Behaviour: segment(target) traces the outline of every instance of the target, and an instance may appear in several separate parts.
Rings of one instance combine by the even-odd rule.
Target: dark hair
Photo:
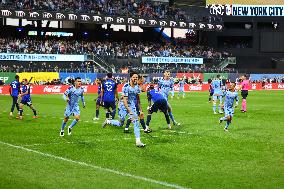
[[[220,78],[220,75],[219,74],[215,77]]]
[[[130,74],[130,78],[131,77],[136,74],[138,75],[138,73],[134,71],[133,70]]]
[[[77,80],[82,78],[80,77],[76,77],[75,80],[76,81]]]
[[[154,89],[154,85],[152,84],[151,84],[148,89],[149,90],[150,90]]]
[[[107,73],[107,77],[110,78],[112,78],[113,74],[112,76],[112,73]]]
[[[97,80],[102,81],[102,78],[97,78]]]
[[[208,82],[209,84],[212,83],[212,79],[208,79]]]
[[[73,78],[69,78],[68,81],[69,84],[74,85],[75,80]]]
[[[138,78],[139,80],[143,78],[143,76],[142,75],[138,75]]]
[[[17,75],[16,74],[15,79],[19,80],[19,76]]]

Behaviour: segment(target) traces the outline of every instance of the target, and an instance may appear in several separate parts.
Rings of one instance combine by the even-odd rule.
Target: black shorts
[[[114,102],[105,102],[104,101],[103,106],[105,109],[110,109],[111,107],[112,110],[116,109],[116,103]]]
[[[149,111],[151,112],[149,113],[158,112],[156,111],[161,110],[163,112],[167,112],[168,108],[168,104],[166,100],[165,99],[161,99],[161,100],[156,101],[151,107]]]
[[[212,96],[213,96],[214,92],[210,92],[209,95]]]
[[[247,98],[248,94],[248,90],[242,90],[241,93],[242,98],[245,99]]]

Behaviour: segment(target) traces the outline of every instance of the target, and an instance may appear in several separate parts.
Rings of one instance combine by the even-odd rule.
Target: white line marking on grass
[[[172,188],[181,189],[188,189],[185,187],[174,184],[169,183],[148,178],[140,176],[138,176],[123,172],[114,170],[113,169],[105,168],[98,166],[90,164],[84,163],[86,162],[77,161],[54,155],[34,150],[20,146],[15,145],[8,143],[0,141],[1,144],[11,147],[19,149],[41,155],[47,157],[64,161],[75,164],[91,168],[102,171],[112,173],[118,175],[124,176],[125,177],[129,177],[138,180],[145,181],[151,183],[160,185]]]
[[[31,114],[26,114],[28,116]]]
[[[89,121],[84,121],[85,123],[89,123]]]

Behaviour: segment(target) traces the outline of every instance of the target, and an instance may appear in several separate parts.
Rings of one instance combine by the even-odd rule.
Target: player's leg
[[[163,112],[167,123],[169,129],[171,129],[170,121],[170,117],[168,111],[168,103],[166,101],[162,101],[160,104],[160,105],[159,109]]]
[[[220,95],[219,97],[218,95],[219,103],[218,109],[220,114],[221,114],[225,113],[222,111],[222,104],[223,100],[222,102],[222,96]]]
[[[95,120],[99,120],[99,113],[100,105],[100,101],[99,98],[96,102],[96,114],[94,118],[93,117],[94,122]]]
[[[216,111],[216,107],[218,96],[215,94],[213,94],[213,104],[212,102],[213,106],[212,104],[213,109],[213,113],[216,114],[217,114]]]
[[[173,100],[174,96],[174,90],[172,90],[171,93],[171,97]]]
[[[148,108],[148,113],[146,121],[146,127],[149,128],[150,128],[151,116],[152,118],[152,113],[157,112],[159,110],[158,103],[159,102],[154,102],[156,103],[153,103],[151,107]]]
[[[241,91],[242,99],[242,109],[241,110],[242,112],[246,112],[247,111],[247,107],[246,100],[248,93],[248,91]]]
[[[20,114],[19,115],[19,119],[22,119],[23,114],[23,110],[24,102],[21,101],[21,102],[19,106],[19,110]]]
[[[119,127],[123,126],[124,124],[125,118],[127,114],[127,110],[123,107],[125,106],[121,107],[119,107],[119,113],[118,111],[119,120],[109,119],[107,119],[103,122],[102,127],[104,128],[108,125]]]
[[[174,125],[178,125],[179,127],[180,123],[177,122],[174,117],[172,112],[172,108],[170,104],[167,102],[167,104],[169,116],[172,121]]]
[[[128,116],[131,118],[131,119],[134,126],[134,132],[136,140],[136,146],[139,147],[145,147],[146,145],[141,142],[140,135],[140,131],[138,117],[135,106],[134,107],[130,107],[132,112],[133,112],[133,114]]]
[[[111,104],[111,110],[112,108],[111,115],[112,119],[114,119],[116,114],[116,104],[117,103],[113,102]]]
[[[74,119],[68,128],[68,135],[71,135],[72,130],[75,125],[79,122],[80,118],[80,110],[78,105],[77,107],[75,107],[73,108],[73,112],[72,112],[74,115]]]
[[[12,104],[10,114],[10,116],[13,116],[14,109],[17,103],[17,97],[13,96],[12,97]],[[18,109],[18,108],[17,107],[17,109]]]
[[[33,112],[34,114],[33,118],[38,118],[37,113],[37,112],[32,104],[31,100],[30,102],[29,100],[28,105]]]
[[[62,122],[60,133],[60,136],[64,136],[64,130],[69,119],[69,116],[66,117],[65,116]]]
[[[210,92],[209,95],[208,103],[211,103],[211,98],[212,100],[213,93]]]

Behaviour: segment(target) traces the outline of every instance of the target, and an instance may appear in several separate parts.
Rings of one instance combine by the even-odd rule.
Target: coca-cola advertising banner
[[[34,94],[61,94],[65,92],[68,88],[70,86],[66,85],[31,85],[31,93]],[[249,90],[284,90],[284,83],[273,83],[265,84],[263,87],[261,83],[253,83],[251,84],[250,85]],[[185,92],[196,91],[208,91],[209,89],[209,84],[186,84],[185,87]],[[85,93],[90,94],[96,93],[98,88],[94,85],[85,85],[83,86]],[[0,86],[0,94],[6,95],[9,94],[9,90],[10,86]],[[119,83],[118,88],[118,92],[121,92],[122,90],[123,85]],[[179,85],[175,85],[174,88],[175,91],[179,91]],[[148,88],[149,85],[144,85],[145,88]]]
[[[9,18],[14,18],[32,20],[45,20],[66,21],[70,21],[91,23],[104,24],[130,25],[139,26],[171,28],[178,28],[189,29],[204,30],[219,31],[223,29],[222,23],[216,23],[194,22],[190,22],[173,20],[163,19],[143,18],[119,16],[107,16],[91,14],[77,13],[70,13],[58,12],[46,11],[24,10],[14,10],[1,8],[0,11],[0,17]]]

